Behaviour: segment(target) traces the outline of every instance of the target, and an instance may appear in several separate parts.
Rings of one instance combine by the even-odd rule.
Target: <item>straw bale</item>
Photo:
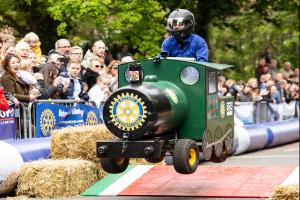
[[[45,197],[49,198],[60,197],[65,197],[74,196],[79,194],[84,191],[98,180],[98,169],[96,164],[90,161],[83,160],[77,159],[66,159],[64,160],[41,160],[28,163],[24,164],[20,170],[20,175],[18,181],[17,195],[23,195],[31,197]]]
[[[96,158],[96,142],[99,141],[110,140],[114,140],[115,136],[109,132],[105,125],[101,124],[102,125],[86,126],[70,127],[58,130],[52,131],[51,144],[51,155],[53,159],[75,158],[79,158],[92,161],[96,163],[100,161]]]
[[[19,175],[19,173],[17,172],[13,172],[7,176],[6,180],[5,180],[0,183],[0,195],[3,195],[13,191],[16,188]]]
[[[26,196],[22,195],[22,196],[8,197],[7,196],[6,200],[29,200],[31,199]]]
[[[292,185],[283,186],[279,186],[275,188],[272,194],[271,200],[299,200],[299,184],[290,184]]]

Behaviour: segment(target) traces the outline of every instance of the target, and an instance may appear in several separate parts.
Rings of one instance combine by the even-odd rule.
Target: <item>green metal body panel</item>
[[[185,94],[179,87],[174,84],[170,82],[162,81],[159,81],[155,82],[145,82],[145,84],[149,84],[153,85],[158,88],[165,93],[171,105],[171,109],[172,111],[171,115],[170,124],[171,129],[176,128],[185,123],[187,115],[188,115],[188,102],[187,98]]]
[[[153,63],[152,59],[147,60],[143,60],[137,61],[142,64],[142,66],[144,77],[148,75],[156,75],[159,81],[167,81],[174,84],[184,92],[187,99],[188,109],[188,114],[183,124],[178,131],[178,138],[187,138],[197,140],[201,140],[203,133],[206,128],[206,115],[205,104],[206,103],[205,92],[204,92],[206,87],[205,80],[205,66],[202,65],[195,62],[191,62],[174,60],[170,60],[164,59],[158,64]],[[196,68],[199,72],[199,80],[193,85],[187,85],[183,83],[180,79],[180,74],[181,70],[188,66],[192,66]],[[128,84],[125,78],[125,71],[129,64],[127,63],[119,66],[119,88]],[[178,120],[174,119],[174,123]]]
[[[221,128],[223,134],[224,134],[227,127],[229,124],[233,129],[234,125],[234,118],[233,97],[229,96],[225,96],[223,97],[218,97],[217,110],[217,114],[214,116],[208,116],[207,123],[207,130],[209,130],[210,134],[212,137],[216,137],[214,133],[215,133],[217,128]],[[209,113],[209,112],[210,111],[206,112]]]

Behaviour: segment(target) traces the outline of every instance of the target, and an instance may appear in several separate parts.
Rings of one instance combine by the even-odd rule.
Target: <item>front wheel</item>
[[[199,149],[197,144],[195,141],[188,139],[179,139],[176,143],[174,148],[173,157],[173,164],[175,169],[178,173],[185,174],[190,174],[196,171],[197,168],[199,163]]]
[[[101,158],[100,161],[102,167],[104,171],[114,174],[124,172],[127,168],[129,164],[129,158]]]

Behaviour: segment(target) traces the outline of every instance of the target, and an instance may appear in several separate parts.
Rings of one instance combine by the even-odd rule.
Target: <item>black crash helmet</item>
[[[194,30],[195,22],[194,15],[189,11],[185,9],[178,9],[176,10],[175,10],[169,15],[167,23],[167,28],[171,35],[172,35],[179,39],[183,36],[190,34]]]

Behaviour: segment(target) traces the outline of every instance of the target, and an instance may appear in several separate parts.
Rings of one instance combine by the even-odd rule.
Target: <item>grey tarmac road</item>
[[[199,167],[202,165],[211,166],[215,165],[224,166],[284,166],[282,165],[289,166],[299,166],[299,142],[289,144],[273,148],[244,154],[228,158],[225,162],[221,163],[213,163],[207,162],[201,163]],[[54,199],[57,200],[101,200],[197,200],[201,199],[206,200],[229,200],[229,198],[208,198],[198,197],[200,198],[192,197],[150,197],[138,196],[134,197],[130,196],[114,197],[85,197],[77,196],[79,197],[61,198]],[[236,198],[234,200],[261,200],[264,198]]]
[[[219,164],[207,162],[202,163],[199,167],[201,168],[201,165],[211,166],[215,165],[230,166],[286,166],[299,166],[299,142],[289,144],[269,149],[253,152],[231,157],[224,162]],[[212,200],[229,200],[229,198],[213,198],[179,197],[139,197],[126,196],[124,197],[76,197],[68,198],[66,199],[83,200],[94,200],[98,199],[103,200],[160,200],[193,200],[197,199]],[[236,198],[233,200],[241,200],[239,199],[248,200],[261,200],[264,198]],[[67,200],[65,199],[56,199],[59,200]]]

